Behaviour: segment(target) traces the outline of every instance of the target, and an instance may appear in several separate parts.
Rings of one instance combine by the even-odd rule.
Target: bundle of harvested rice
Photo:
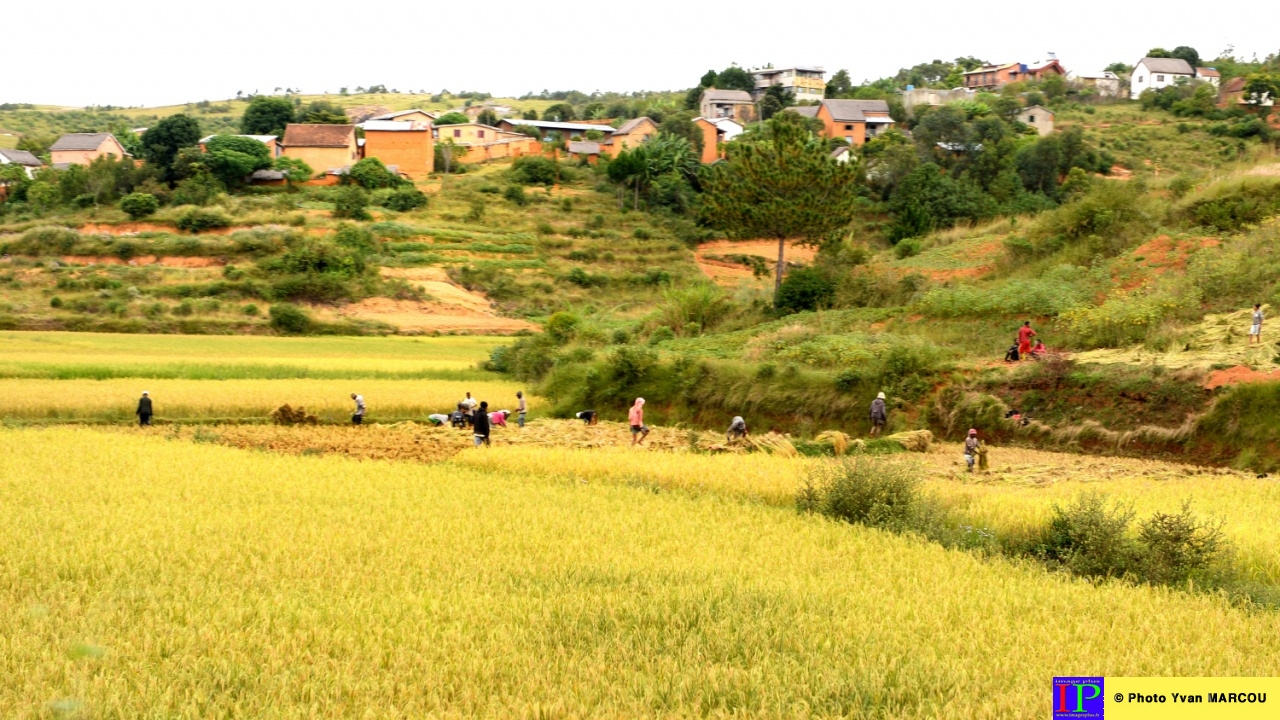
[[[846,434],[840,431],[834,430],[829,430],[823,432],[815,437],[815,441],[819,443],[827,443],[831,445],[833,449],[834,455],[839,456],[846,454],[850,446],[851,438]]]
[[[933,440],[932,432],[926,430],[911,431],[902,432],[887,436],[885,439],[899,444],[906,450],[914,452],[927,452]]]
[[[798,453],[795,447],[786,436],[771,432],[765,435],[749,438],[752,445],[757,449],[768,453],[785,457],[797,457]]]

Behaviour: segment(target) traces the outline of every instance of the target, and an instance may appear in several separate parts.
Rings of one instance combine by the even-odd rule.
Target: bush
[[[562,311],[554,314],[548,319],[544,326],[545,332],[559,345],[563,345],[569,342],[575,334],[580,318],[572,313]]]
[[[339,246],[365,254],[377,253],[378,245],[371,231],[362,226],[343,223],[339,225],[333,236],[333,241]]]
[[[1138,546],[1129,535],[1129,527],[1134,517],[1133,509],[1117,505],[1109,508],[1105,496],[1099,493],[1082,493],[1068,506],[1053,505],[1054,514],[1044,535],[1042,551],[1045,560],[1058,564],[1074,574],[1089,578],[1122,577],[1135,567],[1138,556]]]
[[[269,307],[270,326],[279,332],[287,334],[304,334],[312,328],[312,321],[305,311],[295,305],[285,303],[275,304]]]
[[[62,254],[69,253],[81,239],[81,234],[67,228],[52,226],[40,226],[28,230],[23,233],[13,249],[31,255],[41,255],[45,253],[53,253]]]
[[[649,335],[648,344],[654,346],[675,339],[675,333],[671,328],[664,325],[657,328]]]
[[[415,187],[401,187],[391,192],[381,203],[382,207],[398,212],[405,212],[426,207],[428,203],[428,197]]]
[[[353,184],[368,189],[395,188],[406,182],[388,170],[381,160],[375,157],[367,157],[354,164],[342,178],[343,184]]]
[[[830,275],[820,268],[810,267],[792,270],[785,278],[775,297],[775,306],[780,310],[786,312],[796,312],[812,310],[830,306],[835,297],[836,285]]]
[[[360,187],[355,185],[351,185],[339,189],[333,196],[332,200],[334,207],[332,213],[333,217],[338,218],[356,220],[369,220],[370,216],[367,210],[369,199],[368,193]]]
[[[1248,224],[1255,224],[1280,212],[1280,181],[1268,178],[1243,178],[1238,180],[1220,183],[1201,195],[1192,199],[1179,209],[1178,215],[1189,224],[1221,231],[1235,231]]]
[[[159,203],[156,197],[149,193],[135,192],[126,196],[121,200],[120,207],[131,219],[136,220],[154,214],[159,208]]]
[[[1140,524],[1139,539],[1145,550],[1141,565],[1142,574],[1148,582],[1163,584],[1176,584],[1181,583],[1209,569],[1225,546],[1221,522],[1205,522],[1196,517],[1190,508],[1190,500],[1187,500],[1179,513],[1172,514],[1157,512]]]
[[[531,155],[518,158],[513,162],[510,172],[511,179],[515,182],[524,185],[543,185],[549,187],[557,183],[558,168],[553,160],[544,157]]]
[[[820,465],[807,476],[797,498],[797,508],[802,512],[817,513],[843,521],[900,532],[929,530],[936,512],[933,501],[921,494],[918,479],[910,467],[902,463],[861,457],[855,457],[836,462]]]
[[[200,208],[192,208],[181,215],[175,224],[178,229],[188,232],[197,233],[212,229],[229,227],[232,222],[228,216],[218,210],[208,210]]]
[[[894,247],[895,256],[899,259],[903,259],[917,255],[921,250],[921,241],[917,238],[906,238],[898,242]]]
[[[503,190],[502,194],[505,199],[519,206],[523,206],[527,204],[528,200],[523,188],[517,185],[510,185]]]

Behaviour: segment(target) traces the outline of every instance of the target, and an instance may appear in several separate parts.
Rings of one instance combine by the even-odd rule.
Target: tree
[[[1109,65],[1105,68],[1105,71],[1113,73],[1119,76],[1126,75],[1132,72],[1132,66],[1122,62],[1116,62]]]
[[[332,212],[332,217],[356,220],[369,220],[370,216],[366,208],[369,203],[369,197],[367,192],[358,186],[348,185],[338,190],[333,197],[334,208]]]
[[[962,217],[977,220],[995,213],[994,201],[968,180],[957,181],[945,174],[939,166],[933,163],[927,163],[917,167],[902,180],[890,204],[895,214],[894,223],[890,230],[889,239],[895,243],[908,238],[919,237],[933,230],[950,226]]]
[[[852,92],[854,87],[847,69],[841,69],[832,75],[831,79],[827,82],[823,97],[830,98],[843,98]]]
[[[195,119],[183,114],[178,114],[163,119],[144,133],[141,139],[141,151],[147,163],[163,172],[166,180],[171,181],[175,179],[173,164],[180,150],[197,145],[201,136],[199,125]]]
[[[669,115],[659,124],[659,132],[661,133],[685,138],[693,147],[696,153],[701,156],[705,140],[701,128],[692,121],[696,115],[692,112],[686,111]]]
[[[313,169],[304,161],[298,158],[294,158],[282,156],[274,160],[273,169],[282,173],[285,177],[286,183],[292,186],[293,183],[304,182],[310,179],[313,173]]]
[[[538,116],[536,110],[528,109],[523,112],[521,117],[525,120],[537,120]]]
[[[573,106],[567,103],[557,103],[550,106],[543,112],[542,119],[546,121],[565,122],[574,120],[576,116]]]
[[[771,85],[766,90],[760,104],[761,116],[766,120],[787,107],[794,105],[794,96],[781,85]]]
[[[245,178],[255,171],[271,168],[272,164],[271,152],[264,143],[252,138],[232,135],[219,135],[212,138],[205,144],[206,152],[204,162],[211,172],[228,187],[237,187],[243,184]]]
[[[1199,54],[1194,48],[1187,46],[1178,46],[1170,53],[1170,57],[1184,59],[1193,69],[1201,66],[1201,60]]]
[[[714,87],[718,80],[718,73],[713,70],[709,70],[700,78],[699,87],[701,88]]]
[[[483,108],[477,117],[476,122],[483,125],[496,126],[499,121],[497,114],[491,108]]]
[[[1150,49],[1147,53],[1145,57],[1156,58],[1166,58],[1171,57],[1171,53],[1163,48],[1158,47]]]
[[[787,239],[816,244],[840,230],[850,221],[857,203],[857,177],[854,167],[831,160],[825,145],[809,131],[807,125],[791,121],[786,117],[795,113],[782,113],[767,123],[769,130],[766,139],[741,144],[731,150],[727,162],[709,167],[703,179],[706,217],[731,235],[742,238],[768,237],[778,240],[778,258],[775,277],[775,296],[782,283]]]
[[[466,124],[471,122],[469,118],[464,114],[460,112],[453,111],[445,114],[436,119],[433,124],[437,126],[457,124]]]
[[[298,111],[298,122],[312,124],[346,124],[350,122],[345,112],[342,108],[331,102],[323,100],[316,100]]]
[[[259,96],[251,100],[241,119],[240,128],[242,133],[253,135],[283,135],[286,125],[294,121],[294,107],[287,99],[273,97]]]
[[[752,92],[755,88],[755,80],[751,74],[739,67],[733,65],[718,74],[715,85],[719,89],[742,90],[748,92]]]
[[[1063,76],[1055,74],[1049,74],[1040,82],[1040,88],[1049,99],[1056,99],[1065,96],[1067,89],[1067,83]]]

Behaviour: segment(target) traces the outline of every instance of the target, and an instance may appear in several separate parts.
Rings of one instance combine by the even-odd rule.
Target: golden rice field
[[[1211,597],[1121,585],[1095,587],[1026,565],[990,560],[718,493],[686,494],[588,480],[549,465],[554,457],[589,479],[623,466],[636,475],[658,466],[657,454],[579,451],[561,456],[520,448],[489,454],[524,462],[402,463],[252,452],[144,434],[65,428],[0,430],[0,488],[6,519],[0,530],[0,713],[7,717],[327,717],[838,716],[916,718],[1043,717],[1049,678],[1055,674],[1228,676],[1280,674],[1280,613],[1239,611]],[[761,457],[712,458],[686,472],[728,476]]]
[[[157,420],[226,419],[265,419],[271,411],[284,404],[303,407],[327,421],[341,421],[350,416],[354,406],[349,394],[360,393],[366,400],[369,420],[415,418],[423,419],[429,414],[450,412],[468,391],[478,400],[488,400],[493,410],[516,407],[515,393],[524,386],[503,380],[465,381],[303,379],[299,380],[178,380],[156,379],[68,380],[9,380],[0,380],[0,417],[49,420],[103,419],[125,421],[133,418],[140,392],[148,391],[153,399]],[[537,398],[530,398],[530,410],[538,407]]]

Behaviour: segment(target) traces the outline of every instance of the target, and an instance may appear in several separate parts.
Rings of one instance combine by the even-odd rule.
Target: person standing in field
[[[651,430],[643,424],[643,407],[646,401],[642,398],[637,398],[629,413],[629,423],[632,436],[632,447],[642,443]]]
[[[1024,325],[1018,330],[1018,347],[1020,356],[1023,358],[1027,357],[1031,349],[1031,338],[1036,337],[1036,332],[1030,327],[1030,321],[1024,321]]]
[[[726,434],[726,442],[731,442],[737,439],[745,439],[748,435],[748,431],[745,420],[742,416],[734,416]]]
[[[518,401],[517,414],[518,412],[518,425],[521,429],[524,427],[527,413],[527,404],[522,391],[518,391],[516,394]]]
[[[478,403],[472,397],[470,392],[467,392],[465,399],[461,402],[468,424],[473,424],[475,412]]]
[[[1261,344],[1261,330],[1264,317],[1260,303],[1255,303],[1251,317],[1251,325],[1248,340],[1248,344],[1256,343]]]
[[[473,434],[475,447],[486,446],[490,446],[490,421],[487,402],[479,402],[479,411],[474,414],[473,421]]]
[[[365,402],[362,396],[356,393],[352,393],[350,397],[355,403],[355,411],[352,417],[352,423],[355,425],[361,425],[366,413],[366,407]]]
[[[972,428],[968,431],[968,435],[964,443],[964,454],[968,470],[972,474],[975,462],[980,451],[981,444],[977,437],[977,430]]]
[[[143,427],[150,426],[153,413],[153,404],[148,391],[143,391],[137,407],[136,414],[139,419],[139,425]]]
[[[887,422],[887,418],[886,397],[884,392],[879,392],[877,396],[872,402],[870,408],[870,418],[872,426],[869,434],[873,437],[881,434]]]

